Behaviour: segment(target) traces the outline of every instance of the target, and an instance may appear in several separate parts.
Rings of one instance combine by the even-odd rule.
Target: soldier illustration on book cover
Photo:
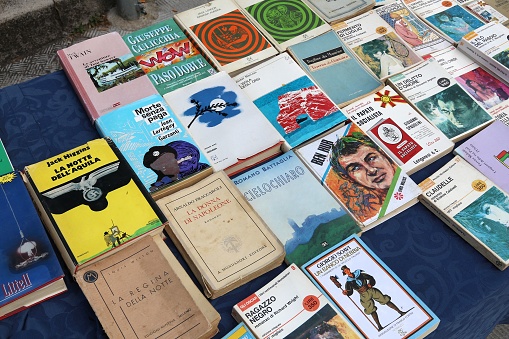
[[[140,66],[136,61],[136,58],[131,54],[127,54],[123,56],[114,58],[105,62],[98,64],[85,64],[86,71],[98,92],[102,92],[116,86],[135,79],[145,74]]]

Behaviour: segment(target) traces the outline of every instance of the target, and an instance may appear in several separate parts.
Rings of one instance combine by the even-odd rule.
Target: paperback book
[[[315,0],[303,0],[307,5],[321,15],[321,17],[331,25],[355,16],[359,14],[367,11],[375,6],[375,0],[355,0],[346,2],[344,1]]]
[[[509,19],[501,13],[498,9],[505,9],[505,13],[509,15],[508,9],[508,5],[507,1],[490,1],[486,2],[482,0],[476,0],[465,3],[464,7],[479,17],[483,21],[487,23],[492,22],[497,22],[505,25],[506,27],[509,23]],[[492,6],[494,3],[495,7]]]
[[[6,150],[1,139],[0,140],[0,176],[4,175],[5,174],[10,173],[14,171],[14,169]]]
[[[222,339],[256,339],[255,337],[246,325],[242,322],[241,322],[231,330],[224,336],[223,335]]]

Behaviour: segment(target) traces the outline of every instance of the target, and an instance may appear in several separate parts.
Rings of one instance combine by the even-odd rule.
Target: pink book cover
[[[62,50],[56,51],[62,66],[92,121],[112,110],[153,94],[157,94],[156,90],[137,62],[135,58],[118,32],[112,32],[80,42]]]

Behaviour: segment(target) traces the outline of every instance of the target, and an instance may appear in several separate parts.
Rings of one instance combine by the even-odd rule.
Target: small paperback
[[[226,334],[222,339],[256,339],[255,337],[246,325],[242,322],[241,322]]]
[[[339,313],[335,310],[326,297],[306,276],[295,264],[292,264],[275,278],[263,287],[234,306],[232,312],[233,317],[239,322],[245,323],[251,330],[256,338],[262,339],[277,338],[334,338],[351,339],[362,338],[349,322]]]
[[[290,147],[294,147],[334,127],[345,123],[346,117],[332,101],[287,53],[283,52],[279,55],[234,77],[234,79],[276,129],[283,137]]]
[[[350,18],[367,11],[375,6],[375,0],[364,0],[342,1],[318,0],[302,0],[311,8],[321,15],[330,25]]]
[[[383,261],[374,254],[358,236],[352,236],[334,248],[327,251],[305,264],[302,268],[309,277],[333,303],[354,325],[364,338],[404,338],[411,339],[424,337],[433,331],[439,324],[438,318]]]
[[[323,185],[346,207],[356,220],[365,225],[363,231],[373,227],[381,222],[416,203],[421,190],[405,172],[367,135],[355,123],[351,123],[327,134],[322,135],[315,140],[298,148],[296,152],[311,169]]]
[[[4,175],[5,174],[10,173],[14,171],[12,164],[8,155],[1,139],[0,140],[0,176]]]
[[[390,87],[388,86],[374,94],[359,100],[343,109],[346,115],[377,143],[407,174],[411,174],[453,150],[454,144],[444,134],[428,121]]]
[[[285,261],[299,266],[352,234],[359,234],[361,230],[354,220],[349,214],[330,194],[291,150],[280,156],[232,179],[235,184],[254,208],[284,245],[286,254]]]
[[[146,189],[150,192],[154,200],[181,188],[188,186],[213,172],[205,156],[187,131],[160,95],[152,95],[120,108],[98,118],[94,124],[101,136],[111,138],[134,170]]]
[[[0,220],[2,220],[2,235],[0,239],[0,282],[2,289],[0,301],[0,319],[7,317],[67,290],[64,280],[64,274],[41,221],[23,181],[17,172],[11,172],[0,176]]]
[[[475,0],[464,3],[464,7],[470,11],[475,14],[483,21],[487,23],[492,22],[497,22],[505,25],[506,27],[509,23],[509,19],[503,14],[498,10],[502,9],[508,16],[508,7],[509,3],[505,0],[500,1],[487,0],[489,1],[479,0]]]
[[[378,77],[383,80],[388,77],[408,69],[421,62],[422,58],[400,37],[396,33],[394,29],[373,10],[337,24],[333,27],[336,32],[344,43],[353,50],[359,59]]]
[[[396,90],[424,116],[450,139],[454,142],[459,141],[476,133],[493,121],[493,117],[466,91],[461,87],[451,74],[434,59],[430,58],[416,67],[388,79],[388,83]]]
[[[421,202],[435,214],[460,236],[483,255],[500,270],[504,270],[509,264],[509,234],[508,230],[509,224],[509,196],[492,182],[487,176],[471,165],[460,156],[456,156],[442,168],[419,184],[423,190],[423,194],[420,198]]]
[[[203,288],[207,297],[216,298],[244,284],[281,264],[285,255],[284,249],[281,243],[251,206],[223,170],[212,174],[194,185],[157,200],[157,204],[170,221],[165,230],[182,254]]]

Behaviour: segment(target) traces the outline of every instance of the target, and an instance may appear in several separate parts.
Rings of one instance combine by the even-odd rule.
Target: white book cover
[[[360,13],[362,13],[372,8],[376,5],[375,0],[363,0],[341,1],[319,0],[302,0],[317,12],[330,24],[341,21],[354,16]]]
[[[464,7],[476,14],[484,21],[488,23],[491,22],[506,23],[509,19],[489,4],[481,0],[473,0],[475,1],[470,1],[465,4]],[[499,2],[502,3],[504,2]]]

